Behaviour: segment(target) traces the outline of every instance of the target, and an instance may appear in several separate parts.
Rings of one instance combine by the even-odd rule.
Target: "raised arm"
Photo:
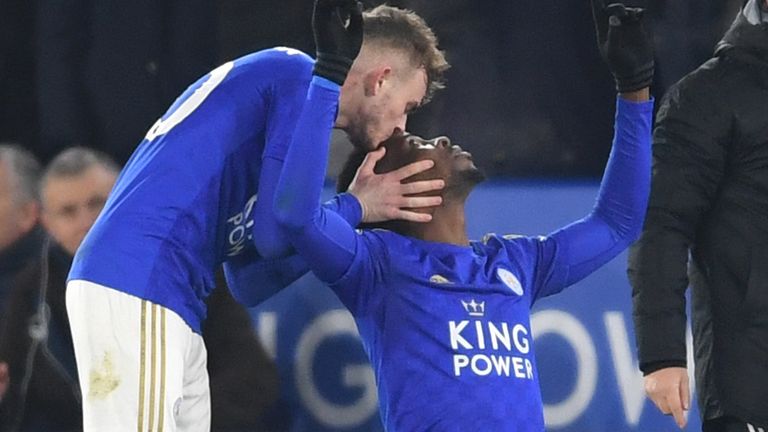
[[[536,298],[554,293],[586,276],[607,262],[631,244],[639,235],[646,210],[650,179],[650,145],[652,110],[653,106],[648,89],[653,75],[654,65],[651,41],[642,24],[643,10],[612,4],[605,9],[601,0],[591,0],[599,49],[615,79],[616,88],[620,95],[617,101],[614,139],[611,153],[602,181],[596,205],[588,216],[548,236],[542,270],[547,269]]]
[[[315,76],[310,85],[307,101],[299,119],[292,143],[288,151],[283,171],[277,186],[274,205],[276,217],[294,246],[321,280],[332,282],[340,278],[354,258],[356,241],[354,228],[336,214],[321,207],[319,203],[327,162],[330,131],[334,123],[339,94],[339,86],[323,78]]]
[[[588,216],[553,233],[545,239],[549,250],[555,251],[551,256],[552,262],[545,266],[552,271],[536,298],[555,293],[587,276],[606,263],[636,240],[641,230],[648,200],[650,177],[650,144],[653,103],[648,99],[647,90],[639,92],[622,95],[617,101],[615,132],[612,151],[602,180],[596,204]],[[634,102],[627,98],[639,99]]]
[[[270,258],[260,256],[258,252],[250,251],[229,259],[223,266],[228,285],[233,297],[246,306],[251,307],[256,306],[300,278],[310,270],[305,260],[294,251],[289,241],[280,228],[272,239],[272,245],[278,244],[276,239],[289,245],[290,249],[287,255]],[[361,207],[358,201],[350,194],[345,193],[337,195],[322,205],[324,211],[336,213],[351,226],[356,225],[360,220]],[[273,221],[275,216],[270,216]]]
[[[361,5],[353,0],[316,0],[313,16],[313,29],[318,53],[305,103],[297,122],[275,193],[274,208],[276,219],[285,231],[290,241],[320,279],[328,282],[337,281],[353,261],[356,247],[356,234],[353,227],[333,212],[323,209],[319,204],[327,163],[330,135],[337,113],[341,86],[362,45],[363,23]],[[349,16],[348,25],[340,20],[340,16]]]

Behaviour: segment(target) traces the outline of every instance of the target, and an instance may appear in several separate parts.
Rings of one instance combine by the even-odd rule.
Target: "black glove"
[[[315,75],[328,79],[342,86],[350,69],[362,46],[363,36],[362,4],[356,0],[316,0],[314,5],[313,22],[313,30],[317,56],[313,71]],[[348,17],[348,25],[345,25]]]
[[[643,26],[642,18],[644,9],[627,7],[620,3],[613,3],[604,8],[602,0],[592,0],[593,15],[597,31],[598,45],[601,53],[616,81],[616,89],[622,93],[635,91],[651,85],[654,70],[653,46],[650,37]]]

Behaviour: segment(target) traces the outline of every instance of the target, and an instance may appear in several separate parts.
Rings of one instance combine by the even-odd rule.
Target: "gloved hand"
[[[313,74],[330,80],[342,86],[350,69],[362,46],[363,36],[362,4],[356,0],[315,0],[313,16],[313,30],[317,56],[313,71]]]
[[[644,27],[642,20],[644,9],[627,7],[620,3],[614,3],[604,7],[603,0],[591,0],[597,33],[598,45],[602,56],[607,63],[616,83],[616,89],[621,93],[632,92],[650,86],[654,71],[653,47],[651,39]]]

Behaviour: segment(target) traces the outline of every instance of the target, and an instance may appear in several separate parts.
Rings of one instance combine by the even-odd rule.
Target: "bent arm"
[[[286,257],[274,259],[266,259],[258,257],[256,253],[250,252],[232,258],[223,264],[224,272],[229,289],[233,297],[240,303],[248,307],[253,307],[258,305],[300,278],[310,270],[307,264],[300,256],[293,254]]]
[[[609,261],[633,242],[639,235],[646,210],[650,179],[650,144],[653,101],[635,97],[636,102],[620,97],[617,101],[614,140],[595,206],[588,216],[553,233],[547,239],[555,252],[551,266],[552,271],[536,298],[553,294],[582,279]]]
[[[304,258],[298,255],[283,232],[282,228],[277,227],[264,232],[269,235],[266,240],[262,237],[260,243],[280,248],[286,247],[286,255],[273,258],[264,257],[253,251],[232,258],[223,264],[225,274],[231,293],[238,301],[246,306],[251,307],[259,304],[296,281],[310,270]],[[350,226],[359,223],[361,216],[361,206],[355,197],[347,193],[341,193],[322,205],[323,210],[336,215]],[[270,219],[276,224],[273,212]]]

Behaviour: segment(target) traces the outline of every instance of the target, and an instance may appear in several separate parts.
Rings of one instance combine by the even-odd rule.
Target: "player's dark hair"
[[[428,78],[427,93],[422,103],[428,102],[434,92],[444,87],[443,74],[450,66],[446,60],[443,51],[439,50],[437,37],[424,20],[412,11],[385,5],[380,5],[364,13],[364,41],[380,43],[408,54],[410,63],[415,67],[424,67]]]

